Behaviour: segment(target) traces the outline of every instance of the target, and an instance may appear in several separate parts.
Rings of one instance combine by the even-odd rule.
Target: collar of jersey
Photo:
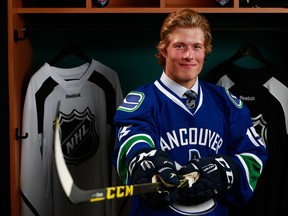
[[[165,85],[178,96],[181,98],[183,98],[184,93],[189,89],[186,88],[177,83],[168,77],[165,72],[163,72],[160,79],[163,84]],[[193,86],[190,90],[193,90],[198,96],[198,87],[199,85],[198,76],[195,83]]]
[[[184,104],[178,96],[170,89],[160,80],[156,80],[154,83],[155,86],[166,96],[176,104],[182,108],[186,111],[193,116],[194,116],[199,109],[202,105],[203,101],[203,95],[202,90],[200,85],[199,87],[199,97],[197,97],[198,102],[196,108],[197,109],[189,110]]]

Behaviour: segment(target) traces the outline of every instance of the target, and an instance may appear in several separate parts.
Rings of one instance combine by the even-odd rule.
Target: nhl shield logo
[[[91,113],[88,107],[84,112],[80,113],[77,110],[73,110],[68,116],[60,112],[59,118],[59,122],[61,133],[61,137],[62,149],[66,163],[69,164],[77,165],[82,162],[87,160],[93,156],[96,152],[98,148],[99,143],[98,142],[98,136],[95,127],[95,117]]]
[[[253,124],[254,127],[257,132],[264,142],[267,147],[268,145],[267,131],[268,125],[264,118],[262,114],[257,115],[259,116],[251,117]]]

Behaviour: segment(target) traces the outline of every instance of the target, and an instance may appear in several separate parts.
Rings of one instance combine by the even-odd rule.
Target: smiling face
[[[180,27],[175,29],[169,36],[170,42],[166,49],[162,51],[162,56],[166,59],[165,72],[168,77],[179,84],[187,88],[191,88],[194,84],[198,75],[201,71],[203,67],[205,56],[204,35],[202,30],[198,27],[194,27],[184,28]]]

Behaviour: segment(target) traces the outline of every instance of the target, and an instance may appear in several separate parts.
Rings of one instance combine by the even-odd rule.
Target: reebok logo
[[[240,100],[245,101],[256,101],[255,96],[240,96],[240,98],[239,96]]]
[[[73,93],[75,94],[66,94],[66,99],[76,98],[81,97],[81,93],[76,93],[78,94]]]
[[[203,171],[207,173],[211,173],[215,171],[216,169],[217,171],[217,165],[215,164],[211,164],[213,163],[209,164],[203,167]]]

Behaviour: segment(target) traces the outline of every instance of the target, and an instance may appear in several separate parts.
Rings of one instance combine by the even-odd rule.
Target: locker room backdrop
[[[166,14],[127,14],[123,14],[119,15],[115,14],[100,14],[95,16],[83,15],[43,15],[43,19],[38,20],[32,15],[28,17],[30,26],[27,26],[27,37],[31,39],[34,52],[33,62],[33,66],[29,72],[32,75],[36,71],[48,60],[52,59],[66,44],[73,43],[77,44],[88,55],[114,69],[119,75],[124,95],[129,91],[142,84],[147,82],[154,81],[162,73],[162,68],[158,65],[155,56],[155,47],[159,39],[159,31],[162,21]],[[287,54],[288,42],[287,44],[288,29],[287,16],[283,14],[207,14],[211,24],[213,36],[213,52],[207,58],[201,77],[204,78],[211,68],[227,58],[231,57],[239,48],[243,43],[250,42],[257,46],[262,55],[269,59],[270,61],[288,68]],[[9,210],[9,181],[8,176],[1,176],[2,181],[1,186],[1,199],[3,200],[1,209]],[[0,175],[9,175],[9,154],[7,154],[7,149],[9,152],[9,146],[3,146],[1,155],[2,167],[6,172]],[[63,67],[72,67],[82,62],[79,59],[72,56],[61,62]],[[4,76],[1,82],[2,97],[8,104],[7,93],[7,74],[0,73]],[[7,129],[8,115],[4,115],[5,119],[1,117],[1,134],[8,136]],[[239,64],[244,64],[247,66],[255,66],[259,63],[250,58],[239,60]],[[1,57],[1,68],[6,71],[6,60]],[[7,40],[1,38],[1,47],[6,48]],[[5,33],[6,24],[1,25],[1,32]],[[5,20],[6,14],[2,13],[1,20]],[[4,143],[8,143],[8,137],[4,139]],[[85,20],[86,25],[83,25],[83,20]],[[29,77],[26,79],[28,84]],[[140,24],[131,24],[137,22]],[[5,49],[1,49],[4,53]]]

